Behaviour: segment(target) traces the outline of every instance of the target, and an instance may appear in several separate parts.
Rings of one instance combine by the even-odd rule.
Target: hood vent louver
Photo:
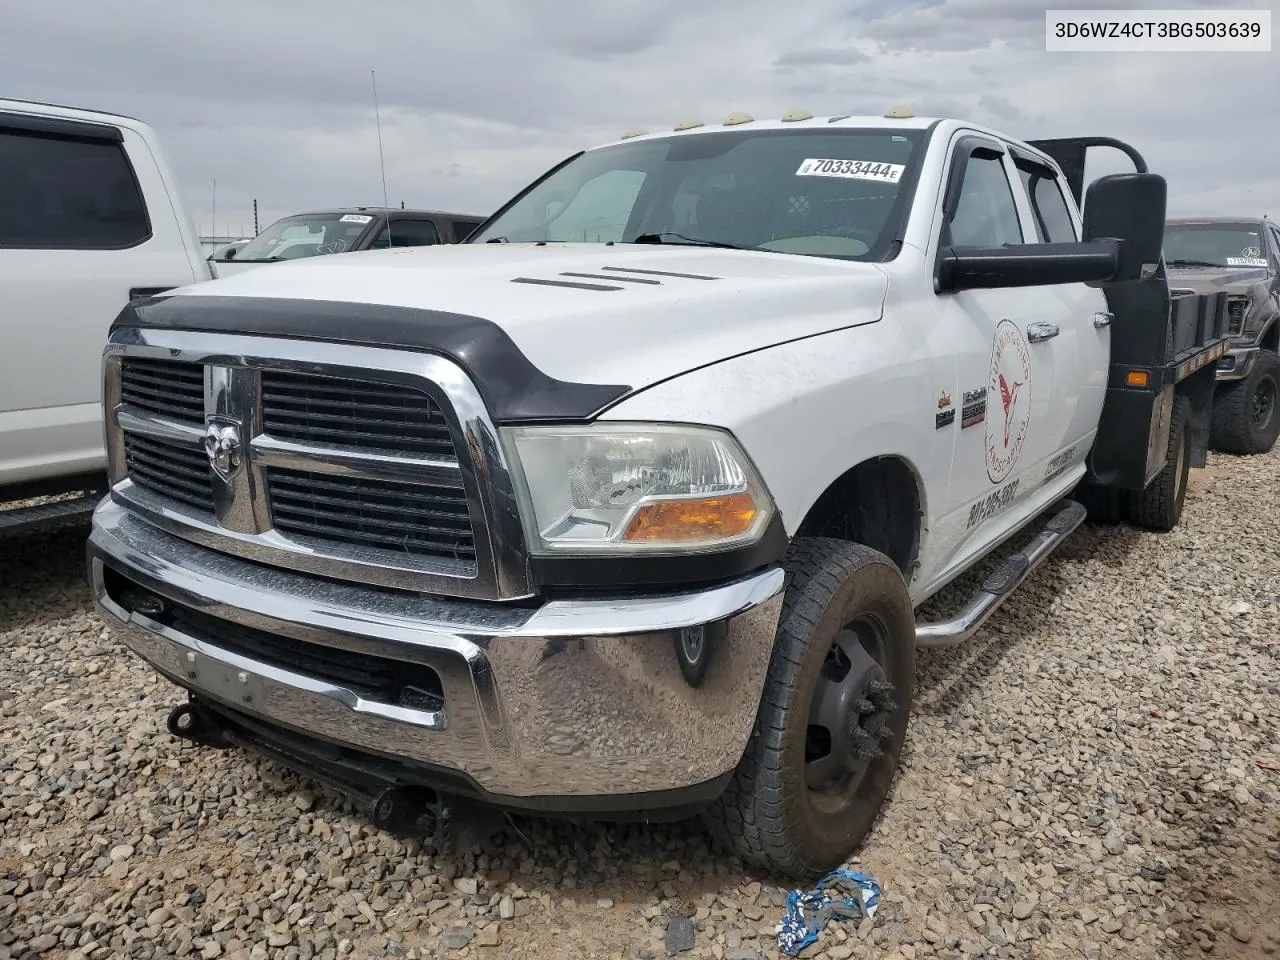
[[[612,292],[625,289],[620,285],[625,283],[658,286],[663,285],[663,281],[655,278],[669,278],[700,281],[707,281],[721,279],[713,276],[652,269],[603,266],[593,271],[563,271],[554,277],[512,277],[511,282],[516,283],[586,290],[596,292]]]
[[[510,282],[537,285],[550,286],[601,292],[618,291],[625,289],[621,286],[565,280],[559,280],[547,278],[516,277]]]

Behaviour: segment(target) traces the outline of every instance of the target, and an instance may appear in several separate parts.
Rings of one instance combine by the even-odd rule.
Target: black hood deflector
[[[496,323],[479,317],[428,309],[317,300],[226,296],[181,295],[155,297],[133,301],[121,311],[110,328],[170,329],[305,339],[435,353],[456,362],[473,379],[496,423],[543,421],[586,420],[633,390],[630,386],[568,382],[552,378],[534,366],[505,331]]]

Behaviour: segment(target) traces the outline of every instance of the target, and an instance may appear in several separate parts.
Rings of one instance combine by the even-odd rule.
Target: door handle
[[[1097,312],[1092,315],[1092,322],[1095,328],[1103,328],[1109,326],[1114,320],[1114,314],[1110,312]]]
[[[1033,343],[1043,342],[1058,335],[1060,331],[1058,325],[1050,322],[1038,322],[1030,324],[1027,328],[1027,332],[1028,340]]]

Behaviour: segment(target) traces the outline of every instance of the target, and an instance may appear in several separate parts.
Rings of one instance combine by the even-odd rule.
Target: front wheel
[[[844,863],[872,826],[893,782],[904,743],[914,686],[915,654],[914,610],[902,574],[887,556],[864,546],[822,537],[795,540],[784,563],[789,580],[756,727],[731,784],[705,818],[709,829],[728,847],[755,865],[779,874],[810,877]]]
[[[1239,381],[1220,383],[1214,401],[1211,435],[1211,443],[1215,450],[1238,455],[1251,455],[1270,452],[1280,436],[1280,356],[1268,349],[1261,349],[1248,376]]]

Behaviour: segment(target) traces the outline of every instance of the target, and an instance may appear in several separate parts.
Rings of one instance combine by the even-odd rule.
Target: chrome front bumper
[[[203,698],[273,726],[363,753],[458,774],[494,800],[538,798],[539,809],[555,810],[557,797],[576,810],[582,798],[672,794],[671,806],[681,792],[714,782],[734,769],[751,734],[765,681],[782,600],[784,573],[776,568],[715,589],[659,597],[551,601],[533,609],[451,600],[349,586],[251,563],[174,537],[139,519],[108,499],[97,508],[87,554],[95,603],[120,640],[161,674]],[[272,663],[217,645],[228,630],[281,639],[295,650],[358,652],[400,664],[428,665],[438,675],[443,697],[429,708],[370,700],[344,685],[292,668],[277,655]],[[139,588],[219,623],[219,632],[201,637],[124,606],[122,597]],[[686,680],[679,661],[680,638],[702,637],[705,672],[695,686]]]

